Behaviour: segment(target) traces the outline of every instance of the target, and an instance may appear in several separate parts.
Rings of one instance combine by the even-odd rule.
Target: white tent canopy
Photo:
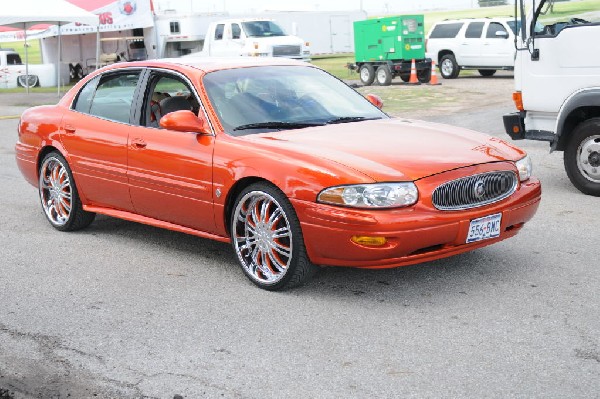
[[[28,76],[28,56],[26,39],[27,41],[26,32],[28,28],[34,25],[47,23],[54,24],[69,23],[74,22],[94,26],[99,26],[99,20],[98,16],[82,9],[64,0],[16,0],[9,2],[4,2],[0,16],[0,26],[8,26],[23,29],[25,32],[25,52],[26,74]],[[60,61],[61,57],[60,34],[60,27],[59,29],[59,38],[57,72],[57,77],[58,91],[60,94]]]

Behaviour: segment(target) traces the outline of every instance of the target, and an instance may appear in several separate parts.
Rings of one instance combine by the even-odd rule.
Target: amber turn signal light
[[[381,246],[385,245],[387,241],[385,237],[380,237],[360,236],[354,236],[350,239],[355,243],[360,245],[369,246]]]
[[[514,92],[512,97],[516,107],[519,111],[523,111],[524,109],[522,97],[522,93],[520,92]]]

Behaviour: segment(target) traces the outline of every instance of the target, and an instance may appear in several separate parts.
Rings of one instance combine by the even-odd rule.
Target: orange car
[[[311,65],[296,61],[251,58],[221,59],[182,58],[178,59],[116,64],[93,73],[68,92],[57,105],[32,108],[22,114],[16,148],[17,163],[26,180],[38,188],[42,207],[51,225],[62,232],[86,228],[98,213],[226,242],[230,241],[245,274],[260,288],[275,290],[305,282],[319,265],[388,268],[437,259],[486,246],[515,235],[536,212],[541,196],[540,182],[531,176],[531,163],[525,152],[501,140],[468,130],[427,122],[390,118],[380,110],[381,101],[371,95],[368,100],[336,78]]]

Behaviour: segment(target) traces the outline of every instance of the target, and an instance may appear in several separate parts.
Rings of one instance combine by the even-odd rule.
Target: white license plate
[[[502,214],[495,214],[472,220],[471,220],[468,234],[466,242],[470,243],[486,239],[494,238],[500,236],[500,232],[501,220]]]

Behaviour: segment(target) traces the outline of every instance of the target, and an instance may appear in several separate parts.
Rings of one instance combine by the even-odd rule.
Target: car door
[[[457,60],[460,66],[479,66],[481,61],[481,55],[483,50],[482,36],[483,32],[484,22],[478,21],[468,22],[466,27],[460,48],[460,56]]]
[[[93,79],[86,84],[77,95],[70,110],[65,113],[62,122],[61,142],[67,152],[67,156],[80,194],[88,204],[122,210],[131,211],[133,208],[129,193],[127,169],[128,136],[134,100],[136,96],[137,87],[142,71],[141,69],[127,69],[108,72]]]
[[[162,70],[151,70],[145,80],[145,89],[138,114],[139,124],[131,129],[129,137],[128,178],[131,196],[136,213],[159,220],[207,232],[215,232],[215,223],[213,213],[212,182],[212,163],[214,136],[194,133],[168,130],[159,127],[158,122],[162,116],[172,111],[188,109],[196,113],[204,111],[200,105],[199,98],[188,79],[178,73]]]
[[[482,59],[484,62],[483,66],[499,67],[514,66],[514,54],[515,50],[514,45],[514,40],[511,40],[512,32],[510,28],[499,22],[491,21],[487,26],[485,36],[483,43],[483,48]]]

